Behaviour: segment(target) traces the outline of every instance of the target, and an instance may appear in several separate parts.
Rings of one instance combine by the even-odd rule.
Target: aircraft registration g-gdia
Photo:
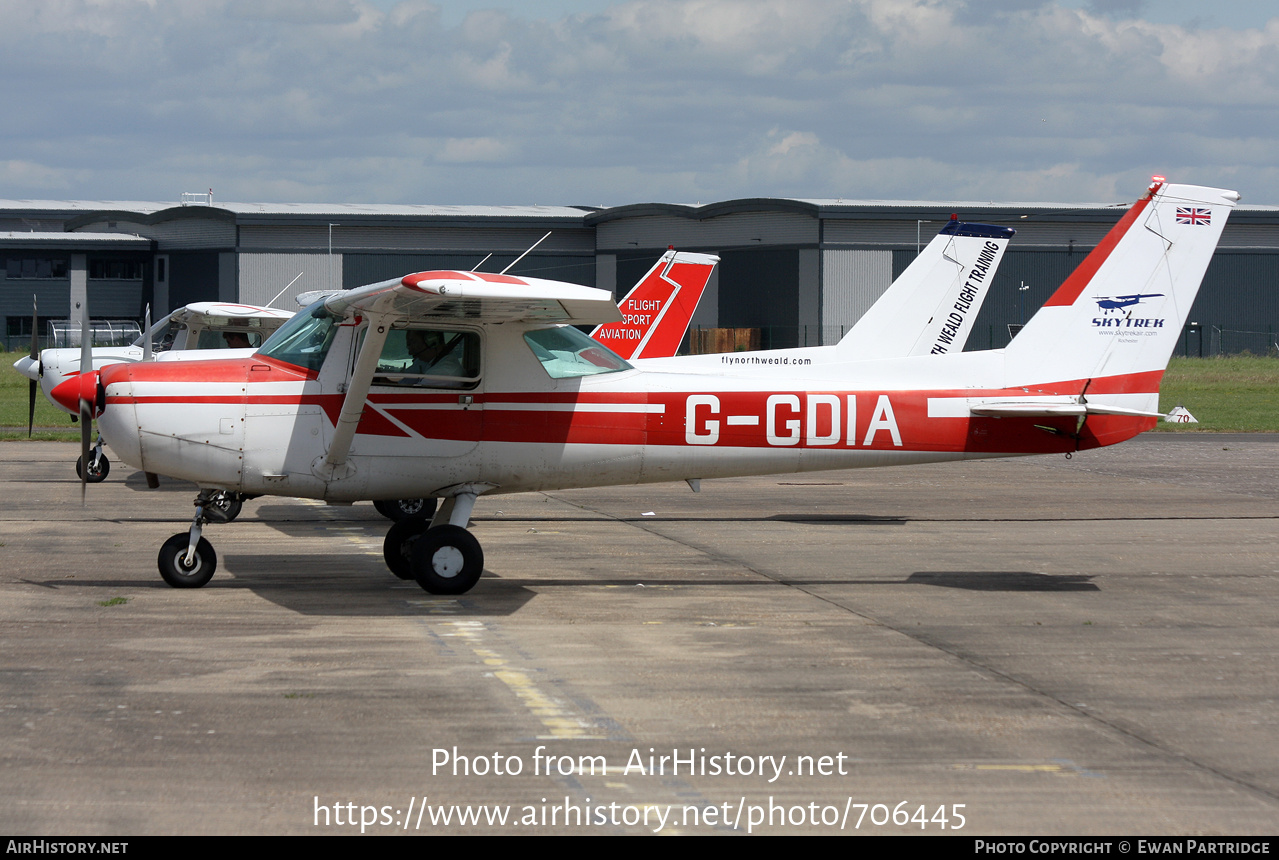
[[[635,483],[710,478],[1068,452],[1119,443],[1155,426],[1160,381],[1238,193],[1169,183],[1159,177],[1004,350],[962,352],[947,341],[959,321],[909,337],[910,346],[877,358],[851,341],[826,347],[635,361],[634,366],[573,327],[619,321],[619,310],[605,291],[544,280],[462,272],[424,272],[330,296],[297,315],[250,358],[232,361],[114,365],[100,373],[101,431],[121,460],[147,471],[195,481],[201,488],[191,529],[167,540],[158,556],[161,574],[174,587],[201,587],[213,575],[217,557],[203,535],[202,502],[218,491],[309,497],[331,501],[428,496],[444,498],[433,519],[396,522],[385,537],[384,554],[392,572],[440,595],[464,593],[479,580],[484,561],[480,544],[465,528],[479,495]],[[452,357],[447,365],[418,366],[405,345],[426,338]]]

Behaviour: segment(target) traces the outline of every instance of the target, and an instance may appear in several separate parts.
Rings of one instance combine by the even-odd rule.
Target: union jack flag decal
[[[1210,224],[1211,218],[1211,210],[1206,208],[1182,207],[1176,208],[1176,222],[1180,224],[1202,225],[1206,225]]]

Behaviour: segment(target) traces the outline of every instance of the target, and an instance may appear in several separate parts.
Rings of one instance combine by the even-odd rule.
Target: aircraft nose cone
[[[25,377],[32,380],[38,380],[39,376],[39,359],[33,359],[29,356],[24,356],[14,362],[14,368]]]
[[[79,414],[79,404],[81,397],[91,403],[95,403],[98,380],[98,371],[91,371],[86,374],[77,374],[70,377],[55,387],[49,394],[53,400],[73,414]]]

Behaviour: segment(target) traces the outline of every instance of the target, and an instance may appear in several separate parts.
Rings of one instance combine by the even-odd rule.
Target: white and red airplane
[[[483,572],[483,549],[465,527],[477,496],[535,490],[708,478],[1069,452],[1119,443],[1155,425],[1159,383],[1237,193],[1156,181],[1004,350],[974,352],[911,349],[893,358],[844,358],[840,346],[628,363],[571,326],[617,321],[620,312],[604,291],[550,281],[460,272],[425,272],[331,296],[291,320],[252,358],[216,362],[115,365],[100,373],[101,432],[122,460],[144,470],[190,479],[202,487],[191,529],[169,538],[158,555],[161,574],[174,587],[201,587],[215,572],[216,556],[203,534],[201,501],[219,490],[346,501],[382,497],[438,496],[446,499],[431,521],[407,520],[393,525],[383,545],[389,568],[435,594],[469,591]],[[415,366],[406,347],[411,335],[441,343],[453,358],[449,366]],[[1139,292],[1146,298],[1121,317],[1099,314],[1103,300]],[[1191,204],[1206,214],[1194,223],[1178,222],[1175,209]]]

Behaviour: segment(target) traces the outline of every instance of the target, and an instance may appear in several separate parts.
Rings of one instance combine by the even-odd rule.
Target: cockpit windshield
[[[316,371],[320,369],[331,345],[340,320],[328,311],[321,300],[293,317],[271,335],[263,345],[258,354],[283,362]]]

